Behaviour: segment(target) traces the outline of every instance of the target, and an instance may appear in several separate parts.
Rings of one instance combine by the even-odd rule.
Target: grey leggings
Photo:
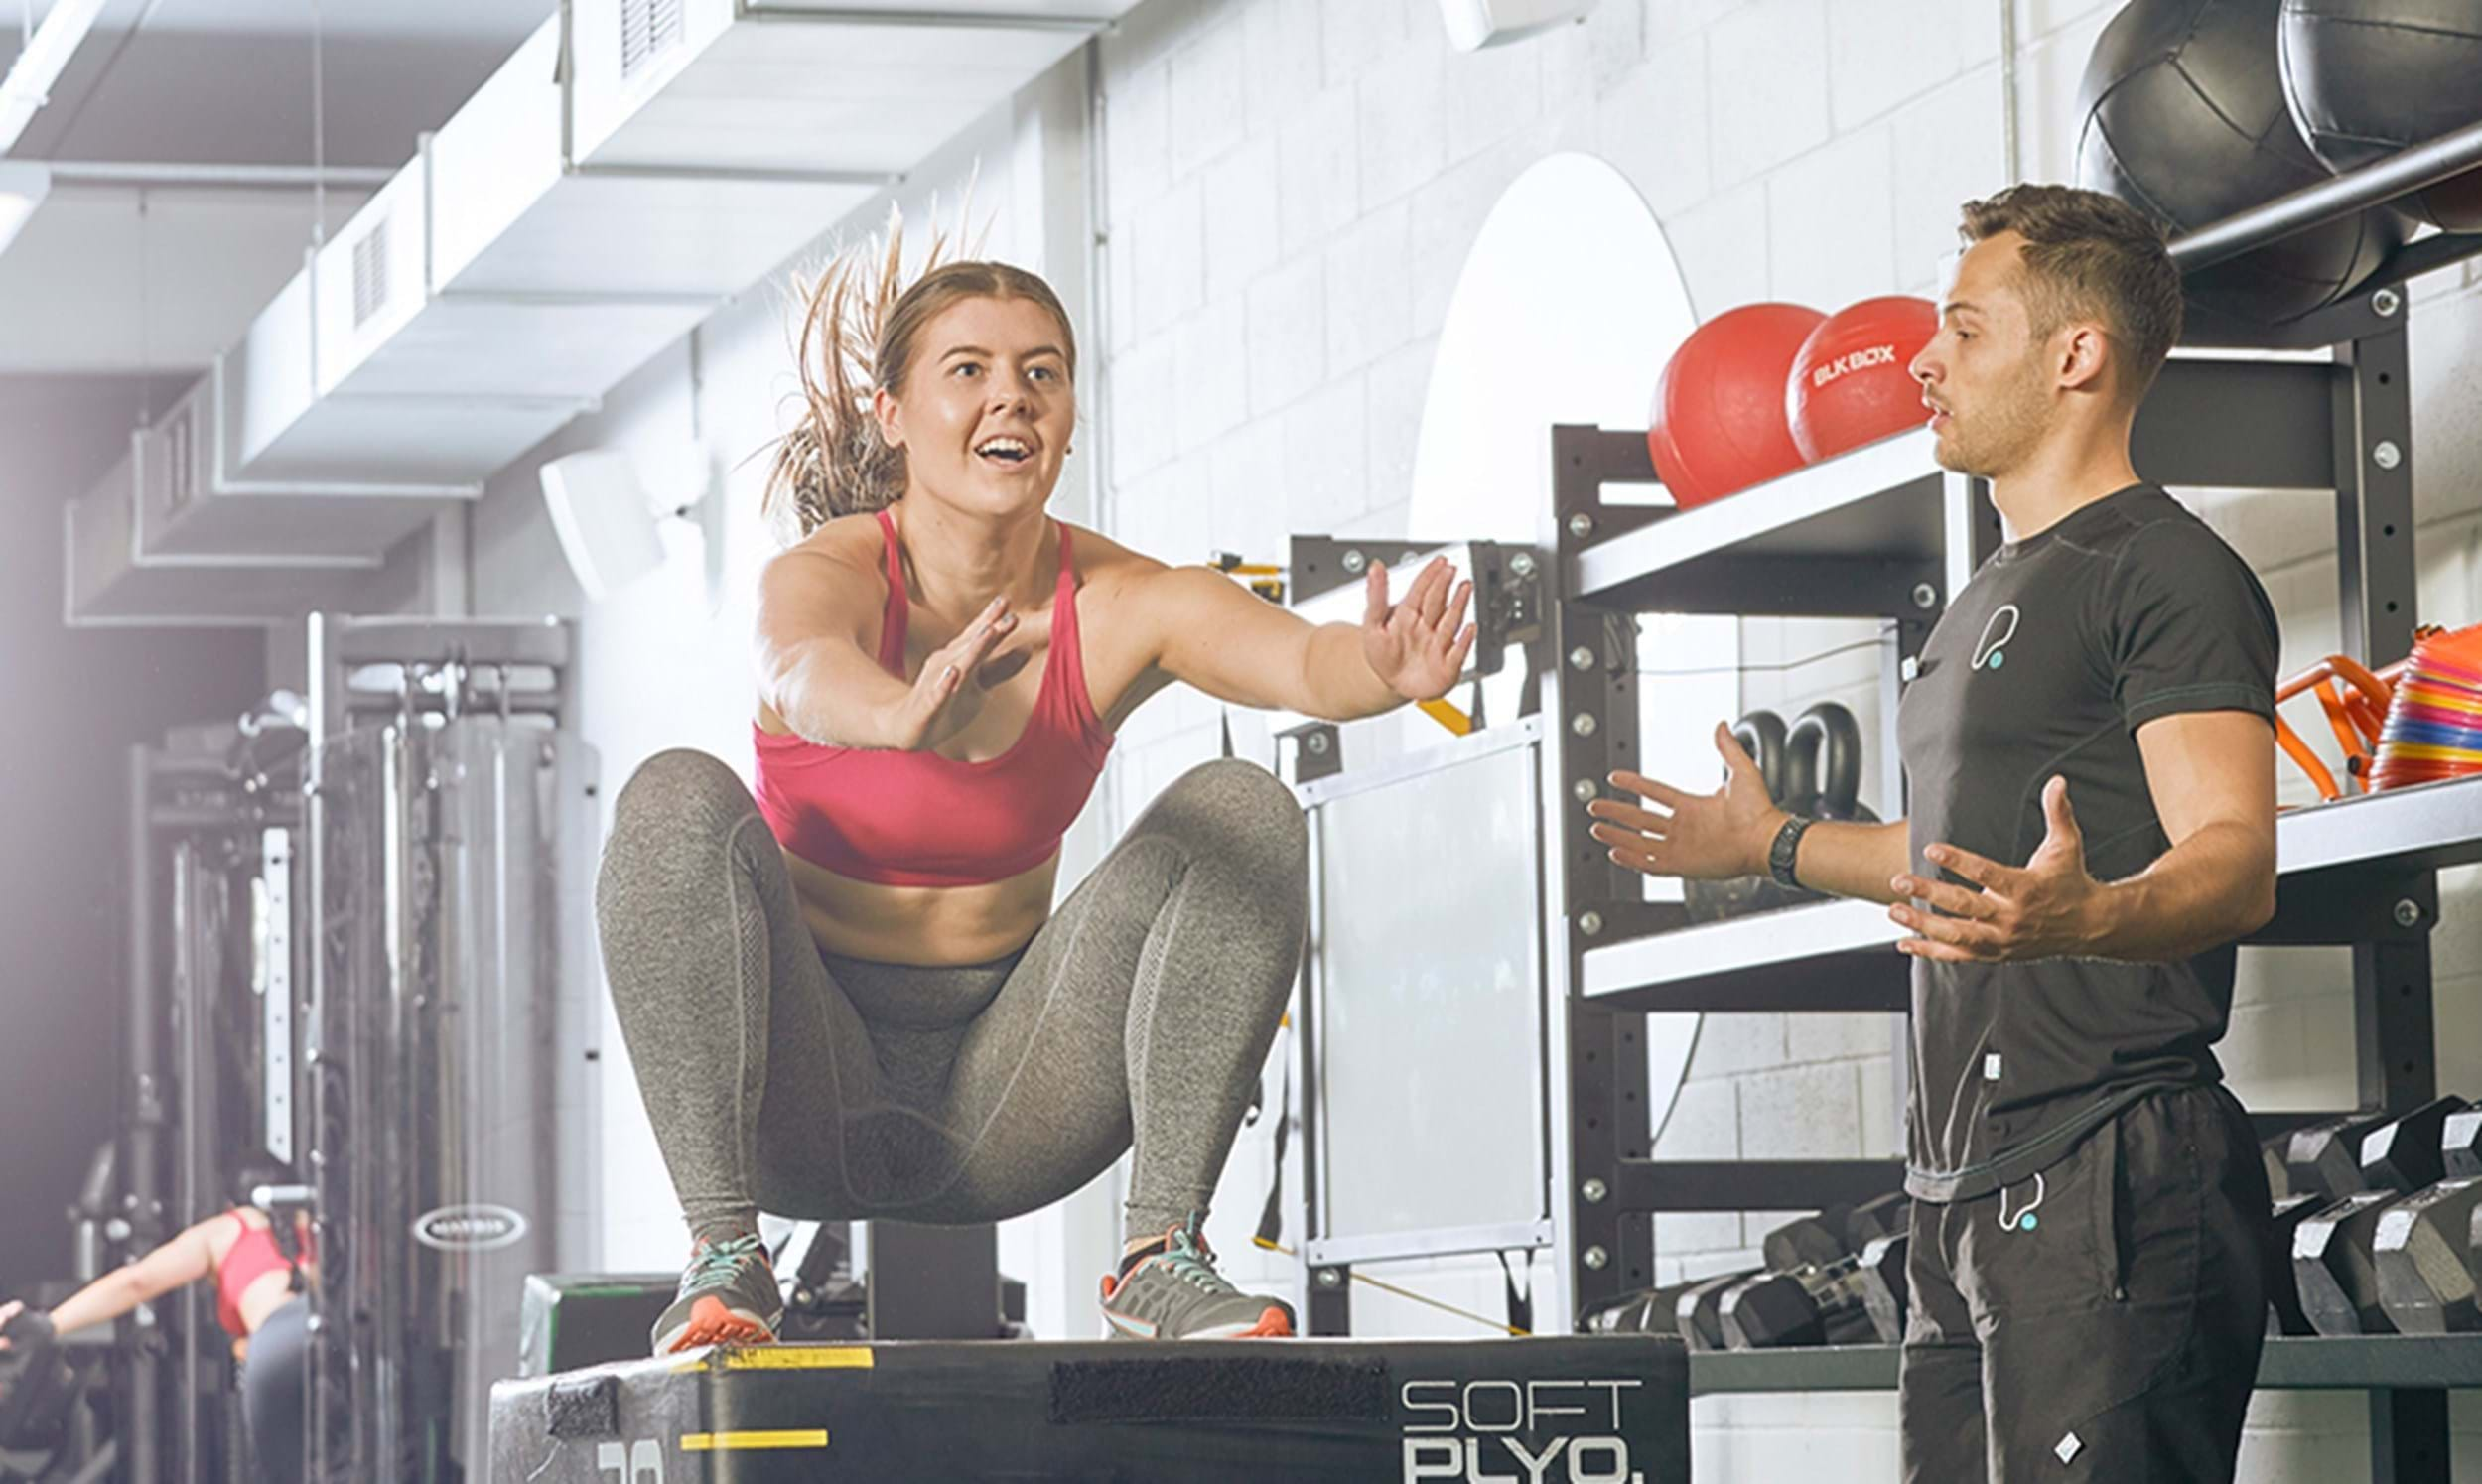
[[[737,774],[706,753],[676,749],[648,758],[620,796],[597,889],[606,975],[658,1144],[693,1232],[746,1225],[757,1207],[795,1217],[974,1224],[1030,1212],[1073,1192],[1135,1145],[1127,1230],[1151,1236],[1207,1207],[1295,981],[1306,923],[1307,827],[1289,790],[1261,767],[1228,759],[1194,768],[1165,792],[1023,949],[994,963],[960,967],[897,966],[822,954],[804,925],[778,846]]]
[[[258,1478],[271,1484],[295,1484],[304,1477],[306,1398],[306,1374],[308,1362],[308,1299],[297,1294],[271,1313],[251,1337],[240,1375],[250,1447],[259,1468]]]

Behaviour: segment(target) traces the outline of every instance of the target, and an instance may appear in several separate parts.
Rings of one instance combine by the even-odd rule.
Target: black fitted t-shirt
[[[2092,877],[2106,882],[2137,875],[2168,849],[2135,735],[2146,723],[2171,714],[2234,710],[2273,717],[2278,626],[2266,594],[2246,564],[2211,529],[2158,488],[2138,484],[2078,508],[2048,528],[1993,554],[1936,623],[1899,705],[1900,741],[1909,783],[1909,846],[1915,872],[1928,875],[1923,849],[1940,841],[2021,868],[2047,835],[2041,792],[2051,775],[2065,774]],[[2228,944],[2179,963],[2143,963],[2070,958],[2003,964],[1913,962],[1908,1191],[1931,1202],[1969,1199],[2028,1177],[2065,1153],[2083,1134],[2149,1090],[2217,1081],[2222,1072],[2210,1048],[2228,1026],[2236,949]]]

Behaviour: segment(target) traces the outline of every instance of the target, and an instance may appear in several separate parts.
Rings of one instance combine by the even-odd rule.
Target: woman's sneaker
[[[758,1235],[699,1243],[680,1282],[677,1297],[660,1315],[652,1329],[653,1354],[660,1356],[701,1345],[769,1343],[774,1340],[782,1319],[782,1300],[765,1246]]]
[[[1164,1249],[1145,1257],[1121,1275],[1104,1277],[1101,1287],[1102,1309],[1114,1338],[1174,1340],[1255,1337],[1290,1337],[1295,1333],[1292,1307],[1277,1298],[1243,1293],[1214,1270],[1214,1256],[1204,1243],[1198,1216],[1185,1223],[1169,1231]]]

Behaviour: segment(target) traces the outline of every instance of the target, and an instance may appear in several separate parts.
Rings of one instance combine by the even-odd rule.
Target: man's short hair
[[[2162,227],[2122,200],[2099,192],[2048,184],[2020,184],[1963,205],[1959,235],[1970,245],[2011,230],[2022,238],[2025,296],[2037,338],[2046,337],[2072,318],[2101,320],[2116,346],[2120,390],[2133,405],[2146,393],[2182,330],[2183,298],[2181,275],[2169,256]]]

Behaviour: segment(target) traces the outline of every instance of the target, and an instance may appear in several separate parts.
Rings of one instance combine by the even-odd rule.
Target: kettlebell
[[[1762,708],[1733,723],[1732,733],[1767,781],[1771,801],[1788,812],[1825,820],[1875,823],[1875,815],[1858,802],[1862,763],[1861,730],[1849,708],[1831,700],[1810,706],[1787,728],[1779,716]],[[1722,880],[1685,881],[1686,910],[1693,921],[1713,921],[1824,899],[1820,893],[1785,888],[1766,876],[1756,875]]]

